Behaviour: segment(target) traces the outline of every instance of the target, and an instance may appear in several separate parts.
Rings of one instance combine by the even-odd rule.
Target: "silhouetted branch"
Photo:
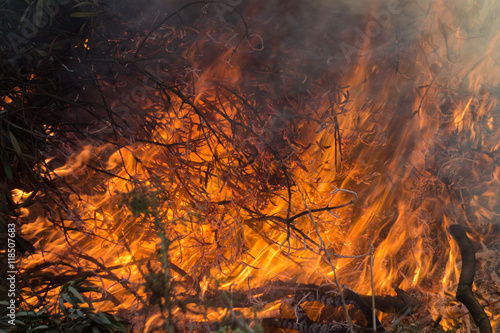
[[[475,258],[475,251],[472,243],[462,226],[455,224],[448,227],[448,230],[458,244],[462,258],[462,267],[456,294],[457,300],[463,303],[469,311],[481,333],[492,333],[492,328],[488,318],[482,307],[475,297],[472,291],[472,287],[475,273],[475,267],[476,263]]]

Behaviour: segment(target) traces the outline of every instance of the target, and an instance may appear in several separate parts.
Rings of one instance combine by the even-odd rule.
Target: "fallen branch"
[[[409,314],[416,312],[421,305],[421,303],[419,300],[403,290],[398,288],[394,288],[398,296],[375,296],[375,308],[380,311],[386,313],[392,313],[401,316],[406,313]],[[371,305],[372,297],[373,296],[361,295],[360,296],[367,304]]]
[[[292,297],[297,300],[301,299],[307,294],[311,294],[304,300],[311,301],[316,301],[327,305],[336,307],[337,299],[339,298],[338,291],[330,285],[321,285],[296,283],[277,280],[261,287],[238,291],[232,291],[230,296],[234,307],[250,307],[268,304],[278,300],[281,300]],[[409,308],[412,313],[420,306],[419,300],[402,290],[397,288],[397,296],[375,296],[375,306],[377,310],[386,313],[393,313],[401,315]],[[212,291],[205,294],[205,299],[210,300],[208,306],[213,307],[224,307],[227,305],[220,293],[225,291]],[[370,306],[372,297],[371,295],[359,295],[357,296]],[[198,304],[198,299],[194,298],[188,301]]]
[[[472,286],[475,273],[475,253],[472,242],[468,237],[464,229],[459,225],[455,224],[447,228],[449,232],[458,244],[462,258],[462,268],[457,289],[456,298],[467,307],[481,333],[492,333],[492,328],[487,316],[482,307],[475,297],[472,291]]]
[[[348,323],[324,323],[316,322],[307,317],[302,307],[305,302],[318,302],[333,308],[342,306],[342,301],[338,290],[331,284],[324,285],[306,284],[276,280],[261,287],[251,288],[246,290],[230,291],[214,290],[207,291],[201,301],[204,307],[215,308],[249,308],[253,307],[260,308],[277,301],[293,306],[296,318],[292,319],[280,318],[278,314],[273,314],[269,317],[263,317],[265,326],[296,329],[300,332],[350,332]],[[392,313],[404,317],[415,311],[421,304],[419,300],[400,289],[396,288],[397,296],[375,296],[375,308],[381,312]],[[368,323],[367,328],[375,327],[377,332],[383,332],[384,328],[376,317],[372,318],[371,295],[359,295],[350,289],[343,287],[345,303],[353,305],[362,313]],[[199,322],[195,324],[197,329],[204,330],[214,324],[213,322]],[[200,299],[196,296],[185,298],[184,303],[200,303]],[[353,325],[354,333],[363,329],[358,326]],[[193,327],[186,324],[186,327]],[[231,300],[229,304],[227,299]]]

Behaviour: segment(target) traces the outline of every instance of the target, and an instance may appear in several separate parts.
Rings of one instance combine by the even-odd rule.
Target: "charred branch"
[[[226,291],[213,291],[205,293],[203,304],[211,308],[229,308],[227,301],[228,297],[231,299],[230,308],[238,308],[260,307],[278,301],[293,306],[295,318],[272,317],[262,319],[262,325],[270,329],[283,328],[294,329],[300,332],[350,332],[349,323],[343,322],[333,322],[329,323],[317,322],[309,318],[303,308],[307,302],[318,302],[328,307],[337,308],[342,306],[341,295],[330,285],[321,285],[287,282],[277,280],[264,287],[253,288],[245,291],[232,291],[229,296]],[[407,316],[420,307],[420,301],[403,290],[396,288],[397,296],[375,296],[376,309],[382,312],[396,314],[400,316]],[[372,296],[368,295],[360,295],[344,286],[343,295],[346,304],[353,305],[362,313],[367,322],[366,329],[354,324],[352,326],[354,332],[367,331],[377,326],[377,332],[383,332],[384,328],[377,318],[374,326],[373,321],[371,304]],[[214,322],[197,322],[194,327],[187,323],[186,326],[197,330],[206,331],[208,327],[215,328]],[[188,302],[199,302],[199,300],[192,299]]]
[[[462,267],[456,294],[456,298],[466,306],[479,329],[481,333],[492,333],[492,327],[484,310],[472,292],[472,288],[476,266],[475,251],[472,243],[462,226],[456,224],[450,226],[448,230],[458,244],[462,258]]]
[[[264,287],[253,288],[245,291],[234,291],[230,293],[231,302],[231,306],[237,308],[260,307],[278,301],[290,304],[294,304],[297,309],[305,302],[319,302],[329,307],[336,308],[343,306],[340,294],[330,285],[325,285],[305,284],[281,281],[277,280]],[[411,295],[400,289],[396,289],[398,296],[375,296],[375,303],[376,309],[382,312],[400,315],[414,313],[420,306],[420,301]],[[374,327],[373,322],[371,303],[372,296],[368,295],[360,295],[344,286],[343,295],[345,299],[345,303],[355,306],[364,316],[368,324],[368,328]],[[213,308],[226,308],[228,305],[224,295],[225,291],[212,291],[206,293],[202,302],[206,306]],[[276,318],[274,319],[267,319],[268,324],[278,325],[283,328],[291,328],[298,329],[303,326],[295,326],[291,321]],[[309,319],[297,318],[300,320],[305,320],[303,324],[308,327],[320,327],[319,324]],[[378,331],[384,330],[377,318],[375,323]],[[198,303],[199,299],[193,298],[185,301]],[[335,323],[332,327],[338,328]],[[295,327],[288,327],[291,325]]]

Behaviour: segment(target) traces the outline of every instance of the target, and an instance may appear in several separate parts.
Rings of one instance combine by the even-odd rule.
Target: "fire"
[[[70,157],[66,164],[45,172],[73,188],[61,186],[56,202],[63,206],[63,215],[43,215],[21,227],[39,251],[22,261],[23,272],[39,272],[40,281],[50,275],[87,277],[108,295],[97,306],[103,311],[119,310],[140,314],[158,291],[150,277],[162,282],[164,273],[173,284],[161,286],[174,301],[196,296],[198,286],[201,299],[215,290],[247,290],[278,280],[322,284],[339,282],[362,294],[393,294],[394,285],[433,299],[425,306],[434,319],[443,314],[443,328],[451,329],[456,306],[451,305],[460,272],[458,247],[445,229],[454,222],[468,226],[473,239],[489,242],[488,221],[498,221],[500,168],[493,153],[498,151],[498,88],[500,76],[496,55],[499,35],[485,32],[482,38],[468,38],[470,31],[483,31],[472,24],[491,20],[486,8],[463,14],[460,5],[437,0],[426,14],[412,20],[396,15],[384,32],[356,46],[355,58],[339,76],[336,60],[346,64],[339,56],[322,65],[323,74],[289,71],[302,61],[291,56],[283,66],[279,85],[266,82],[278,74],[269,72],[271,60],[282,52],[278,43],[265,46],[265,31],[257,31],[248,43],[218,30],[207,23],[198,40],[183,48],[182,58],[192,66],[183,73],[186,82],[181,88],[144,94],[141,107],[157,118],[148,139],[123,136],[119,144],[87,145]],[[227,312],[219,306],[212,308],[193,302],[186,304],[191,313],[185,316],[177,305],[171,314],[178,321],[220,320]],[[144,320],[146,330],[156,328],[163,315],[154,311]],[[495,325],[500,312],[498,303],[488,309]],[[459,24],[465,14],[477,19],[469,26]],[[212,56],[213,42],[224,47],[215,60]],[[404,10],[426,11],[417,1]],[[36,305],[37,297],[26,288],[27,301]],[[268,304],[260,313],[273,312],[280,304]],[[404,30],[403,23],[420,24],[420,28]],[[241,309],[247,318],[253,318],[252,308]],[[342,209],[319,211],[315,209],[345,205]],[[380,55],[379,45],[384,45],[390,54]],[[57,297],[58,290],[51,289],[46,297]],[[288,80],[302,82],[306,87],[294,86]],[[303,214],[288,225],[282,221]],[[159,28],[153,40],[165,36]],[[19,201],[28,194],[16,192]],[[394,42],[394,32],[404,34]],[[247,15],[258,9],[248,6]],[[181,34],[193,34],[198,27]],[[206,60],[199,52],[206,49]]]

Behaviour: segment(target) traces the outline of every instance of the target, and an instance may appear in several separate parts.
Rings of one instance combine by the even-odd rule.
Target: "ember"
[[[106,21],[109,8],[96,18],[96,27],[66,66],[82,89],[64,93],[69,102],[61,123],[46,129],[57,143],[34,168],[47,181],[34,189],[16,189],[11,192],[19,235],[35,248],[31,254],[18,257],[20,306],[23,311],[48,311],[87,320],[92,307],[92,321],[101,325],[115,318],[117,331],[126,326],[139,332],[174,331],[243,330],[247,331],[293,329],[302,332],[361,332],[365,327],[382,332],[401,324],[415,323],[424,331],[459,329],[470,332],[478,318],[454,298],[470,266],[463,265],[456,237],[458,224],[461,236],[472,240],[477,264],[472,296],[486,314],[481,323],[499,329],[500,263],[498,258],[500,221],[500,126],[499,5],[493,1],[355,1],[351,2],[239,1],[228,4],[206,2],[155,4],[120,9]]]

